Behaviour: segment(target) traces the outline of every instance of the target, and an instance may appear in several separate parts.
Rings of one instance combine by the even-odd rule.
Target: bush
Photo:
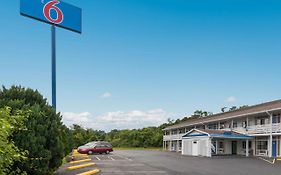
[[[22,174],[26,174],[26,173],[19,170],[20,169],[15,169],[11,168],[13,165],[15,161],[19,161],[24,160],[24,153],[26,152],[20,152],[20,150],[16,147],[14,143],[10,138],[10,137],[13,133],[23,129],[23,116],[21,115],[21,111],[19,111],[14,115],[10,115],[11,108],[4,108],[4,109],[0,109],[0,129],[1,127],[0,134],[0,173],[1,175]]]
[[[55,112],[55,111],[37,90],[27,89],[13,85],[9,90],[4,87],[0,91],[0,107],[10,106],[11,110],[12,115],[16,114],[18,110],[29,111],[25,116],[24,125],[27,128],[24,130],[20,130],[12,134],[11,138],[14,142],[15,146],[22,151],[28,150],[27,160],[23,161],[15,161],[13,165],[13,169],[19,169],[33,175],[45,175],[52,174],[61,164],[66,151],[64,144],[63,132],[65,129],[62,123],[60,114]]]

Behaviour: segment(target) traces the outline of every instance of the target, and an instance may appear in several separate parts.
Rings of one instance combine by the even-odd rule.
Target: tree
[[[191,116],[191,118],[199,118],[206,117],[210,115],[212,115],[212,113],[210,112],[199,110],[198,110],[194,111],[194,112]]]
[[[221,110],[222,114],[223,113],[226,111],[227,107],[222,107]]]
[[[48,104],[46,99],[36,90],[35,91],[31,89],[18,86],[12,86],[9,90],[4,87],[0,90],[0,109],[8,105],[11,109],[11,114],[14,115],[19,110],[25,111],[29,111],[28,115],[25,116],[24,125],[26,128],[26,130],[20,130],[12,134],[11,138],[16,146],[22,151],[28,150],[27,160],[23,161],[16,161],[13,166],[14,169],[20,168],[19,169],[33,175],[45,175],[52,174],[61,164],[63,158],[65,154],[62,131],[64,130],[61,120],[61,116]]]
[[[232,106],[229,110],[229,111],[233,111],[237,109],[237,107],[236,106]]]
[[[249,107],[248,105],[243,105],[239,107],[239,109],[243,109]]]
[[[3,175],[11,175],[11,174],[15,175],[26,174],[26,173],[17,168],[18,169],[15,169],[11,168],[15,161],[20,161],[24,159],[25,152],[21,152],[18,148],[10,138],[13,133],[25,128],[23,126],[23,121],[24,119],[21,111],[18,111],[15,115],[11,115],[10,113],[11,109],[7,107],[6,108],[0,109],[0,129],[1,127],[0,134],[0,174]]]

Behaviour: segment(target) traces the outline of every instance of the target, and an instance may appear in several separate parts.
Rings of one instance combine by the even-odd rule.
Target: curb
[[[73,166],[67,167],[67,170],[73,170],[87,167],[97,165],[94,163],[87,163],[89,164],[84,164]]]
[[[82,160],[72,161],[68,163],[73,164],[79,163],[91,161],[93,159],[84,159]]]
[[[95,170],[88,171],[83,173],[77,174],[75,175],[90,175],[99,173],[101,171],[99,169],[95,169]]]

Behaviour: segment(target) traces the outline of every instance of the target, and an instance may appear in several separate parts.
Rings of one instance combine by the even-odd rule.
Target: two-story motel
[[[280,122],[281,106],[281,100],[277,100],[275,101],[269,102],[247,107],[233,111],[216,114],[207,117],[195,119],[190,119],[184,122],[170,126],[164,129],[163,144],[163,150],[182,152],[183,155],[202,156],[210,157],[214,155],[230,155],[261,156],[274,157],[281,156],[281,126]]]

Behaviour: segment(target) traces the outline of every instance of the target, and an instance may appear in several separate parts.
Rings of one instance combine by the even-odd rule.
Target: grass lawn
[[[162,151],[162,148],[158,147],[154,148],[156,147],[153,148],[149,148],[137,147],[128,147],[130,148],[122,147],[115,147],[112,149],[117,150],[149,150],[158,151]]]

